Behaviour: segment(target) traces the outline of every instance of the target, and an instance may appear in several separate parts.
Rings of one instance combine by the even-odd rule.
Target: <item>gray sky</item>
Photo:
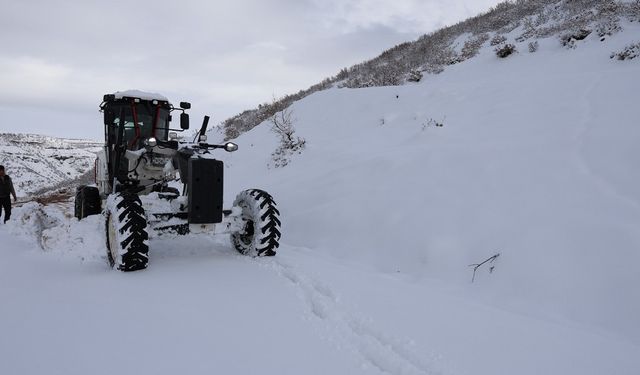
[[[499,0],[252,0],[216,1],[188,0],[176,1],[0,0],[0,132],[26,132],[68,137],[101,139],[103,131],[97,107],[103,94],[120,90],[137,89],[165,94],[174,103],[184,100],[192,102],[192,123],[197,125],[205,114],[211,115],[213,125],[246,109],[307,87],[335,74],[341,69],[376,56],[385,49],[477,14],[496,4]]]

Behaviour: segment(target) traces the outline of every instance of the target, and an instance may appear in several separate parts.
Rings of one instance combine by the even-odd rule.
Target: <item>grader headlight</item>
[[[144,141],[144,145],[148,147],[152,148],[156,146],[157,146],[157,139],[154,137],[150,137]]]

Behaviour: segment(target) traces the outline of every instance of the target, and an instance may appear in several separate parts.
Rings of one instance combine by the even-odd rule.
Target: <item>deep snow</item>
[[[42,208],[34,202],[16,210],[15,221],[0,229],[3,240],[0,269],[0,374],[176,374],[245,373],[280,374],[634,374],[640,373],[640,272],[640,203],[638,162],[640,157],[637,103],[640,68],[637,60],[622,62],[609,59],[610,53],[638,40],[639,26],[625,23],[625,31],[600,44],[594,36],[565,51],[555,38],[540,40],[539,52],[528,54],[526,44],[518,45],[520,53],[500,61],[488,46],[477,57],[410,86],[351,90],[337,89],[317,93],[292,106],[297,134],[307,140],[307,148],[284,168],[268,169],[269,155],[278,145],[267,123],[238,138],[239,152],[219,155],[226,161],[225,200],[228,205],[240,189],[262,187],[274,195],[283,216],[283,247],[274,259],[253,259],[235,254],[225,237],[212,239],[195,236],[150,240],[150,269],[126,275],[107,269],[102,216],[78,222],[70,217],[70,203]],[[481,267],[473,284],[471,265],[500,252],[493,274]]]
[[[45,238],[57,237],[58,242],[43,243],[46,256],[32,244],[14,237],[26,228],[41,228],[36,223],[14,223],[0,228],[6,246],[0,266],[0,297],[2,301],[1,374],[173,374],[177,373],[204,374],[216,373],[315,374],[462,374],[466,373],[509,374],[568,374],[635,374],[640,365],[637,346],[571,322],[560,323],[491,306],[470,291],[435,280],[420,283],[401,274],[384,274],[361,264],[343,262],[330,255],[305,248],[284,245],[275,259],[252,259],[236,254],[225,238],[212,239],[195,236],[151,241],[153,263],[147,271],[127,274],[107,269],[104,250],[103,219],[98,215],[82,222],[66,221],[55,206],[43,209],[50,216],[58,216],[56,226],[43,232]],[[37,215],[35,205],[19,209],[22,218]]]

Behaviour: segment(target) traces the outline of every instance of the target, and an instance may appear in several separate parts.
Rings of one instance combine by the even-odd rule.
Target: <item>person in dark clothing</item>
[[[4,220],[4,224],[10,219],[11,213],[11,204],[10,195],[13,196],[14,201],[18,200],[17,199],[13,184],[10,176],[6,175],[5,172],[4,166],[0,165],[0,216],[2,213],[3,208],[5,213]]]

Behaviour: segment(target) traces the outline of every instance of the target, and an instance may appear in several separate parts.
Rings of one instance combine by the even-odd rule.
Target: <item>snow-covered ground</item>
[[[150,269],[126,275],[106,268],[103,217],[97,216],[78,222],[71,218],[70,202],[43,207],[33,202],[15,210],[15,220],[0,228],[0,374],[212,374],[640,374],[640,191],[640,131],[637,108],[640,61],[611,61],[609,54],[639,40],[640,26],[626,23],[624,31],[600,43],[594,35],[566,51],[555,38],[540,40],[539,51],[530,55],[522,44],[517,55],[501,60],[486,46],[478,57],[448,68],[445,72],[408,86],[351,90],[337,89],[316,93],[291,107],[298,136],[306,138],[307,148],[284,168],[268,168],[270,154],[278,144],[267,123],[238,138],[239,152],[219,155],[226,161],[225,191],[227,206],[241,188],[261,187],[273,194],[282,213],[283,243],[276,258],[251,259],[236,254],[225,237],[151,238]],[[499,253],[496,262],[480,267],[473,283],[471,266]]]

